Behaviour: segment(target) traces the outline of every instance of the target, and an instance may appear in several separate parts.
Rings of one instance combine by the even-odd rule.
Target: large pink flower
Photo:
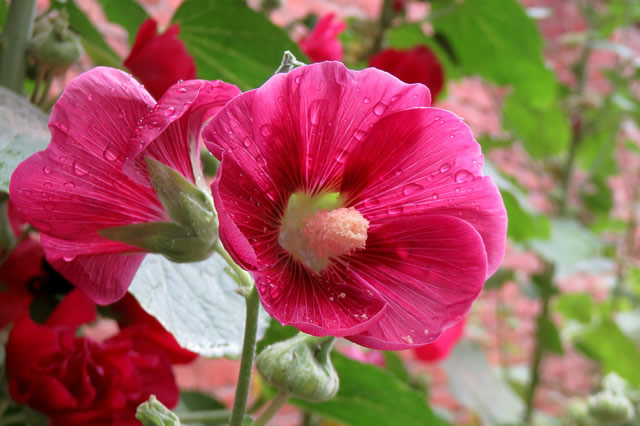
[[[503,258],[506,229],[506,212],[498,190],[490,178],[482,176],[483,156],[469,129],[460,118],[447,111],[428,107],[431,101],[428,89],[420,84],[408,85],[380,70],[349,71],[339,62],[323,62],[276,75],[258,89],[239,95],[217,114],[202,133],[207,145],[222,161],[212,188],[220,222],[220,239],[239,264],[252,271],[264,307],[272,316],[309,334],[344,336],[357,343],[376,349],[399,349],[423,345],[436,339],[442,330],[466,314],[488,275],[495,271]]]
[[[205,188],[199,161],[200,128],[218,109],[239,92],[236,87],[225,83],[192,80],[174,85],[157,103],[130,75],[116,69],[96,68],[82,75],[70,83],[53,109],[49,125],[53,137],[46,150],[36,153],[20,164],[12,176],[10,187],[10,197],[26,220],[40,230],[47,259],[63,276],[99,303],[110,303],[123,296],[144,256],[145,250],[120,242],[110,240],[98,234],[104,229],[132,224],[169,221],[168,215],[151,184],[145,160],[147,156],[176,170],[189,181]]]
[[[341,20],[336,18],[335,13],[330,13],[319,19],[316,25],[311,33],[300,41],[300,48],[313,62],[330,61],[341,61],[343,57],[343,50],[341,42],[338,39],[338,35],[346,28],[346,24]]]

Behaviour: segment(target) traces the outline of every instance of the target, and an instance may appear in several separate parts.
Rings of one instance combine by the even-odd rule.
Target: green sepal
[[[144,426],[181,426],[181,423],[177,415],[175,414],[161,403],[154,395],[150,395],[149,400],[143,403],[137,408],[136,417]]]

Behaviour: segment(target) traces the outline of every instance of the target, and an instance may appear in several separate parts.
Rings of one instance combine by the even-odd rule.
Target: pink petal
[[[348,204],[354,206],[369,218],[386,217],[390,215],[400,216],[420,212],[456,216],[468,222],[480,233],[486,249],[489,264],[488,275],[494,273],[503,259],[507,224],[506,211],[497,187],[490,178],[482,176],[483,157],[479,146],[472,136],[470,129],[454,113],[434,108],[413,108],[385,117],[377,123],[365,141],[357,146],[347,159],[341,193],[349,197]]]
[[[364,332],[347,338],[358,344],[375,349],[396,350],[423,345],[436,339],[443,330],[466,314],[481,290],[485,280],[487,267],[483,242],[478,233],[469,223],[451,216],[424,214],[380,219],[371,227],[365,250],[352,256],[349,271],[351,276],[375,292],[387,302],[387,308],[379,322]]]
[[[138,119],[144,116],[155,101],[127,73],[107,68],[96,68],[82,75],[70,83],[53,109],[49,125],[53,138],[46,150],[36,153],[20,164],[12,176],[10,187],[11,198],[22,215],[42,232],[53,237],[105,247],[105,251],[130,250],[128,246],[106,240],[96,234],[99,229],[132,223],[165,220],[166,214],[153,191],[135,184],[124,175],[121,170],[129,142],[134,135]],[[48,256],[70,256],[78,253],[48,254]]]
[[[192,182],[201,177],[193,174],[200,170],[200,133],[204,124],[221,108],[234,97],[241,93],[236,86],[218,81],[191,80],[171,86],[153,109],[139,124],[137,135],[127,154],[128,161],[124,166],[125,171],[134,181],[151,187],[144,157],[150,156],[176,170]]]
[[[53,267],[62,275],[88,296],[96,303],[103,305],[110,304],[121,298],[126,292],[133,278],[145,255],[139,254],[106,253],[93,255],[79,255],[69,260],[65,260],[61,258],[47,258]]]
[[[337,188],[347,156],[380,118],[396,111],[415,106],[427,106],[430,102],[429,90],[421,85],[407,85],[387,73],[374,69],[351,71],[338,62],[325,62],[295,69],[288,73],[274,76],[260,88],[235,98],[204,128],[203,137],[210,150],[219,158],[232,156],[238,164],[242,164],[262,191],[271,192],[283,189],[285,202],[289,193],[296,191],[312,192]]]

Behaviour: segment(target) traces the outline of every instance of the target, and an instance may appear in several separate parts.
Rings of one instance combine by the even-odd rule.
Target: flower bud
[[[613,372],[606,375],[602,380],[602,387],[604,391],[608,391],[612,393],[622,395],[626,395],[629,390],[629,386],[627,382],[617,374]]]
[[[564,424],[575,426],[596,426],[596,422],[589,413],[589,410],[586,404],[583,400],[572,400],[569,404],[567,410]]]
[[[137,408],[136,417],[144,426],[181,426],[179,418],[170,410],[166,407],[153,395],[151,395],[148,400],[143,403]]]
[[[84,53],[79,37],[69,29],[67,14],[62,14],[48,15],[40,19],[36,24],[34,28],[34,34],[29,49],[29,54],[34,58],[38,65],[56,70],[64,71],[71,65],[79,60]]]
[[[316,337],[301,333],[296,336],[285,341],[276,343],[264,349],[256,359],[257,369],[265,381],[280,391],[288,393],[295,397],[314,402],[320,402],[330,400],[337,393],[339,386],[339,378],[331,362],[330,353],[335,340],[332,336],[322,337]]]
[[[100,230],[99,234],[113,241],[118,241],[156,253],[162,254],[174,262],[191,262],[203,260],[209,257],[213,251],[218,238],[217,227],[217,219],[211,195],[190,182],[178,172],[166,165],[147,156],[146,161],[152,185],[172,222],[149,222],[115,227]]]
[[[625,422],[634,417],[634,409],[630,401],[625,395],[615,394],[610,391],[606,390],[588,398],[587,402],[589,414],[598,420],[601,424],[605,423],[609,424]]]

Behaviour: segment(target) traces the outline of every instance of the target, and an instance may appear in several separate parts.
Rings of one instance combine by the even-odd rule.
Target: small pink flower
[[[343,50],[342,45],[338,39],[338,35],[346,28],[346,24],[342,21],[335,18],[335,13],[331,13],[319,19],[312,32],[306,37],[301,40],[299,44],[301,49],[313,62],[330,61],[341,61],[343,57]]]
[[[10,187],[11,199],[27,221],[40,230],[42,244],[48,261],[66,278],[98,303],[107,304],[123,296],[146,252],[133,246],[105,238],[98,233],[107,228],[151,222],[168,222],[168,215],[151,185],[144,158],[150,157],[174,169],[192,183],[204,185],[199,162],[200,128],[218,109],[239,92],[236,87],[225,83],[192,80],[174,85],[157,103],[130,75],[115,69],[95,68],[71,82],[53,109],[49,125],[53,137],[46,150],[36,153],[20,164],[12,176]]]
[[[202,133],[208,147],[222,161],[212,188],[220,222],[220,239],[233,257],[253,274],[264,308],[279,321],[313,335],[345,336],[351,341],[375,349],[400,349],[420,346],[435,340],[443,330],[467,313],[489,275],[496,271],[503,257],[506,234],[506,212],[498,190],[490,178],[482,176],[483,156],[469,129],[460,118],[450,112],[430,107],[430,91],[422,85],[407,85],[388,74],[372,68],[353,72],[336,62],[323,62],[274,76],[260,88],[237,96],[214,117]]]
[[[458,323],[444,331],[437,340],[427,345],[414,349],[414,353],[417,359],[428,362],[437,362],[446,359],[453,348],[464,334],[465,325],[466,319],[464,318],[458,322]]]

